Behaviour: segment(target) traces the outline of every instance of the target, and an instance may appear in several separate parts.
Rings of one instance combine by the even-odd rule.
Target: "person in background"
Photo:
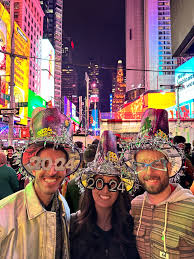
[[[67,189],[65,195],[65,197],[70,209],[70,212],[73,213],[77,211],[79,206],[80,199],[81,193],[80,195],[80,190],[77,184],[76,185],[76,180],[74,177],[72,180],[67,183]],[[83,154],[83,159],[86,166],[88,162],[92,162],[94,159],[96,153],[97,147],[98,146],[94,144],[90,144],[92,145],[89,145]]]
[[[75,143],[78,148],[79,148],[81,157],[81,161],[80,168],[83,168],[85,166],[83,156],[84,149],[84,145],[83,142],[79,141],[76,141]]]
[[[118,159],[117,146],[115,135],[110,131],[104,131],[101,137],[95,157],[95,159],[84,169],[80,169],[78,178],[85,189],[81,202],[79,211],[71,215],[70,226],[70,243],[71,259],[103,259],[107,258],[116,259],[137,259],[139,256],[136,247],[135,238],[133,235],[133,219],[129,213],[130,207],[130,202],[126,189],[128,189],[128,183],[125,187],[124,177],[125,179],[124,172],[128,174],[126,165],[120,163]]]
[[[52,259],[69,259],[69,233],[70,213],[68,205],[64,198],[58,190],[65,178],[79,168],[80,160],[80,156],[78,151],[72,141],[72,128],[70,119],[63,114],[56,108],[49,108],[40,110],[32,116],[31,126],[33,137],[21,157],[21,164],[33,180],[22,190],[0,201],[0,259],[10,258],[35,259],[41,258]]]
[[[168,114],[166,110],[160,109],[150,109],[146,110],[142,117],[141,127],[137,141],[129,144],[128,153],[124,156],[136,174],[140,183],[145,190],[145,194],[138,196],[132,200],[131,215],[133,216],[135,225],[134,232],[136,236],[137,246],[141,259],[157,259],[161,258],[168,259],[178,259],[185,258],[190,259],[194,258],[194,197],[190,190],[184,189],[178,184],[169,183],[171,179],[178,177],[182,164],[182,152],[168,140],[169,129],[168,122]]]
[[[188,154],[185,153],[185,145],[186,139],[182,136],[175,136],[173,140],[173,143],[178,146],[178,148],[182,149],[185,155],[185,158],[183,160],[184,168],[182,170],[184,175],[180,176],[180,185],[184,188],[185,188],[189,189],[191,186],[193,182],[194,178],[194,168],[190,160],[187,156]]]
[[[17,172],[19,168],[19,163],[17,163],[17,158],[15,154],[14,153],[14,147],[12,146],[8,146],[7,149],[7,165],[11,167]]]
[[[19,164],[17,155],[14,152],[14,147],[12,146],[8,146],[7,149],[7,165],[11,167],[16,171],[18,180],[19,182],[19,190],[22,190],[24,188],[24,184],[25,180],[23,179],[23,175],[20,169],[20,165]]]
[[[19,189],[19,184],[15,170],[10,167],[9,167],[6,165],[7,161],[6,156],[4,153],[0,152],[0,200],[18,191]]]
[[[184,149],[186,158],[188,158],[191,162],[192,164],[192,157],[191,148],[191,144],[189,143],[185,143],[185,145]]]

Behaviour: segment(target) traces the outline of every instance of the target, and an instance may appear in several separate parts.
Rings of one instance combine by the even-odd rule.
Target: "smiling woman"
[[[102,135],[99,143],[94,162],[90,163],[87,169],[83,169],[80,176],[81,183],[86,188],[82,197],[79,211],[71,215],[70,239],[71,251],[71,258],[81,259],[114,258],[126,259],[130,258],[134,259],[139,258],[136,248],[135,239],[133,235],[133,219],[129,213],[131,206],[129,195],[126,190],[132,188],[129,181],[127,185],[121,176],[124,172],[126,167],[118,162],[116,139],[112,132],[106,130]],[[127,175],[131,175],[129,171]]]

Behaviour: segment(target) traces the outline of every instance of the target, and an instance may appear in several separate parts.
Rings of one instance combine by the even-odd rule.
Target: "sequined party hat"
[[[169,140],[169,133],[168,114],[166,110],[162,109],[158,109],[148,108],[144,113],[142,117],[140,129],[138,136],[136,140],[129,143],[122,143],[125,147],[124,158],[128,165],[133,169],[133,162],[135,162],[135,156],[139,150],[144,150],[149,149],[153,150],[157,150],[163,153],[167,158],[171,164],[172,168],[168,175],[173,178],[180,170],[182,166],[183,160],[183,155],[182,151]]]

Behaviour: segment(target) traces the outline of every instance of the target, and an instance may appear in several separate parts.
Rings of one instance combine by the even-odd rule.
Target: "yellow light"
[[[148,93],[148,108],[163,109],[169,108],[170,107],[176,105],[176,97],[175,92],[166,92],[165,94],[163,93]]]

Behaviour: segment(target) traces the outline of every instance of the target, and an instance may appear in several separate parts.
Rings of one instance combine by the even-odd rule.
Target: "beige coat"
[[[38,198],[34,190],[33,184],[32,182],[27,185],[25,189],[19,192],[13,194],[0,201],[0,258],[3,259],[55,259],[56,239],[56,212],[47,211],[42,207]],[[69,259],[69,244],[68,237],[70,214],[69,208],[64,198],[59,193],[59,197],[63,205],[63,221],[65,233],[64,244],[66,252],[63,256],[64,259]]]

